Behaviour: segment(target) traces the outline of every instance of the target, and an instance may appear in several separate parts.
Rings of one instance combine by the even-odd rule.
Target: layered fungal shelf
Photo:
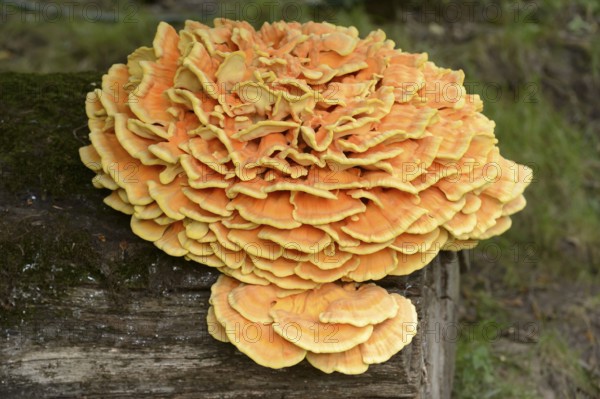
[[[218,19],[212,28],[190,20],[180,32],[161,22],[151,48],[143,47],[130,54],[127,64],[115,64],[103,78],[102,87],[89,94],[87,104],[91,145],[80,149],[81,160],[96,173],[94,186],[113,190],[104,203],[131,216],[132,231],[169,254],[214,267],[231,278],[222,277],[213,291],[211,318],[221,327],[236,321],[254,324],[268,330],[291,361],[265,361],[260,343],[235,345],[260,364],[272,367],[290,366],[305,357],[321,370],[357,373],[388,356],[370,354],[372,337],[394,333],[407,343],[412,335],[397,326],[417,321],[411,302],[396,295],[372,296],[375,285],[340,284],[381,279],[388,275],[406,275],[427,265],[440,250],[461,250],[509,229],[511,215],[526,206],[522,193],[531,179],[531,170],[501,157],[494,134],[494,123],[482,114],[482,99],[465,91],[463,72],[440,68],[427,60],[427,55],[402,52],[378,30],[361,39],[356,29],[321,23],[272,23],[255,30],[249,23]],[[315,347],[288,340],[272,323],[300,320],[333,324],[348,331],[349,345]],[[338,302],[360,306],[384,298],[388,305],[371,307],[368,323],[350,311],[342,319],[327,319]],[[356,361],[347,367],[338,367],[336,354]],[[244,294],[261,309],[242,308]]]

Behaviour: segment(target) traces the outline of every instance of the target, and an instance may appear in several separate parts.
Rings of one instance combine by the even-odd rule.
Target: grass
[[[555,392],[561,397],[598,397],[600,394],[600,383],[582,365],[579,359],[580,353],[572,349],[565,338],[557,331],[552,329],[541,335],[539,346],[536,347],[537,353],[534,355],[541,360],[547,369],[552,371],[555,379],[566,381],[568,383],[560,385],[568,387],[561,392]]]
[[[494,326],[495,320],[485,320],[476,324],[470,337],[459,340],[456,366],[457,372],[454,389],[454,397],[462,399],[503,398],[529,399],[544,397],[543,392],[552,391],[560,398],[596,398],[600,393],[600,386],[592,374],[583,367],[579,359],[579,353],[568,345],[565,339],[554,328],[542,333],[538,343],[523,348],[523,344],[508,344],[498,345],[498,340],[485,338],[489,336],[490,326]],[[548,386],[535,386],[536,374],[551,376]]]
[[[149,45],[156,30],[157,20],[149,14],[141,10],[136,10],[135,14],[129,15],[128,10],[124,9],[108,21],[101,20],[100,16],[107,16],[109,11],[105,11],[96,18],[91,12],[85,19],[85,12],[81,10],[66,9],[56,17],[25,13],[12,8],[3,19],[0,29],[0,70],[26,72],[70,72],[95,70],[105,71],[114,63],[125,62],[128,54],[134,49],[143,45]],[[69,4],[76,4],[80,6],[83,3],[65,2]],[[8,9],[12,6],[2,5]]]
[[[504,242],[510,242],[524,247],[534,242],[537,252],[536,257],[540,264],[554,272],[571,274],[573,269],[571,265],[564,262],[561,255],[561,241],[568,240],[579,243],[582,247],[587,248],[600,241],[600,217],[597,206],[598,197],[589,192],[586,184],[589,178],[589,164],[585,161],[597,158],[596,150],[585,141],[582,130],[566,121],[564,116],[554,110],[545,97],[540,97],[534,102],[528,102],[521,98],[517,101],[509,100],[488,104],[485,113],[497,123],[497,134],[503,154],[507,157],[529,165],[534,169],[534,180],[526,195],[530,205],[514,219],[515,226],[503,237]],[[524,266],[523,261],[532,260],[519,257],[514,259],[515,267]],[[588,271],[592,276],[597,271],[591,267]]]
[[[460,339],[457,350],[455,386],[453,397],[464,399],[510,398],[529,399],[537,398],[535,388],[524,384],[516,384],[515,376],[521,376],[528,371],[519,362],[509,361],[503,356],[496,353],[492,348],[489,340],[484,339],[492,322],[480,323],[474,330],[475,339],[471,340]],[[498,377],[502,373],[502,378]]]

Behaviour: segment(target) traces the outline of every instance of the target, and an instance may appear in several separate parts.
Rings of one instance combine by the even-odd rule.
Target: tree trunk
[[[415,303],[419,316],[418,332],[411,344],[385,364],[371,366],[367,372],[359,376],[327,375],[311,367],[306,361],[289,369],[273,370],[258,366],[231,345],[218,342],[208,335],[205,320],[211,285],[218,276],[217,270],[168,256],[131,233],[127,217],[105,206],[100,199],[107,194],[91,188],[91,175],[78,161],[77,147],[86,143],[87,130],[83,109],[85,93],[93,88],[89,82],[98,82],[98,76],[89,74],[43,76],[0,74],[0,109],[5,110],[0,125],[0,209],[0,398],[84,397],[89,398],[153,398],[166,397],[191,398],[258,397],[304,398],[309,397],[450,398],[452,384],[455,346],[451,332],[456,319],[460,259],[453,253],[442,253],[428,267],[407,277],[388,278],[378,283],[409,298]]]

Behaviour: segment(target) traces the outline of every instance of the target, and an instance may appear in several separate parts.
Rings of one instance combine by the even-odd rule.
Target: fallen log
[[[98,74],[44,75],[0,74],[0,177],[0,398],[60,397],[113,398],[143,398],[306,397],[449,398],[452,385],[455,343],[446,333],[456,323],[460,259],[453,253],[442,252],[428,267],[407,277],[385,278],[380,284],[413,300],[420,316],[418,332],[411,344],[385,364],[371,366],[367,372],[358,376],[322,373],[306,363],[277,371],[258,366],[230,345],[217,342],[208,335],[205,321],[210,287],[219,274],[213,269],[166,255],[152,245],[134,236],[129,227],[129,219],[102,204],[103,193],[90,187],[91,174],[78,160],[77,148],[87,142],[87,129],[83,106],[87,92],[100,82]]]

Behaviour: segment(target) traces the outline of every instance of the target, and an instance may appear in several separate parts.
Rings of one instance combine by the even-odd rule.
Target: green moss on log
[[[101,75],[97,73],[61,74],[37,75],[33,74],[1,73],[0,78],[0,108],[2,112],[0,119],[0,189],[16,195],[25,194],[59,197],[66,197],[92,190],[90,180],[94,175],[82,165],[77,156],[77,149],[88,142],[87,118],[85,114],[85,95],[100,83]]]
[[[160,293],[188,285],[190,273],[199,280],[216,278],[216,270],[211,272],[195,263],[168,256],[150,243],[142,240],[131,232],[128,216],[115,211],[101,202],[109,190],[96,190],[91,183],[94,173],[85,167],[79,159],[78,148],[89,143],[85,102],[86,94],[99,84],[101,75],[93,73],[37,75],[6,73],[0,75],[0,179],[0,294],[0,326],[15,325],[19,320],[28,318],[44,306],[45,302],[62,296],[76,285],[99,285],[111,292],[117,302],[132,289],[140,288]]]

